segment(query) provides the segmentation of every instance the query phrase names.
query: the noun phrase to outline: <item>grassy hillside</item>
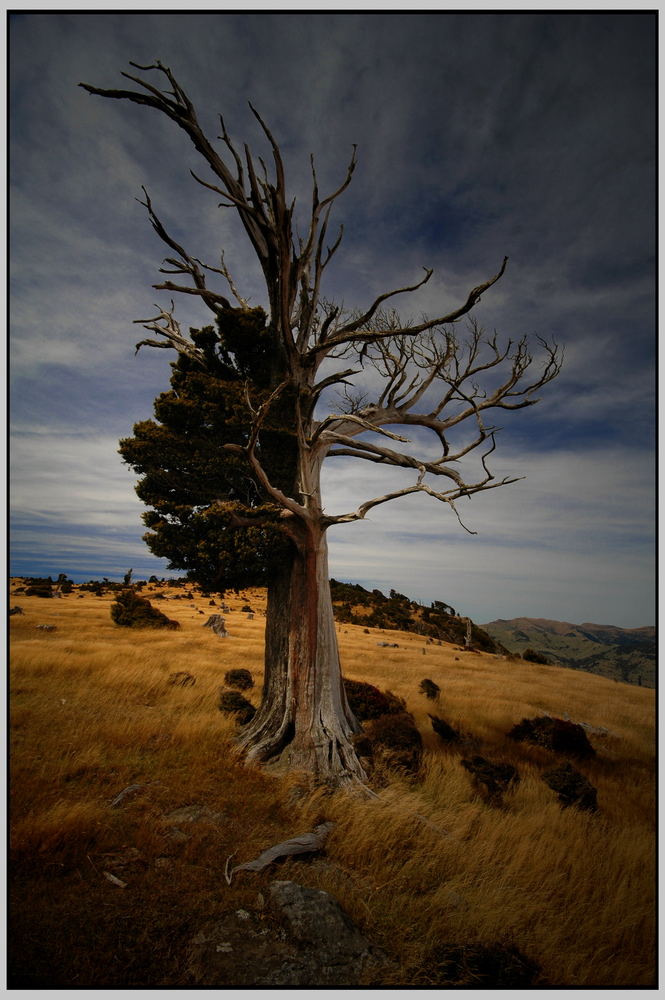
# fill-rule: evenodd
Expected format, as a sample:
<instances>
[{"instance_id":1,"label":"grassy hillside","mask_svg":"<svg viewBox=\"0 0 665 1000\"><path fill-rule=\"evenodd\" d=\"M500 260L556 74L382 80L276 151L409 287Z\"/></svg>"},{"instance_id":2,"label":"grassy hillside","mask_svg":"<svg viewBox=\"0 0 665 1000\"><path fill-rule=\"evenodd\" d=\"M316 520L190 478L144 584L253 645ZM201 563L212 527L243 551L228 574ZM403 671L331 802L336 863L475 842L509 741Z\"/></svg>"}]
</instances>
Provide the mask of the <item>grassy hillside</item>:
<instances>
[{"instance_id":1,"label":"grassy hillside","mask_svg":"<svg viewBox=\"0 0 665 1000\"><path fill-rule=\"evenodd\" d=\"M654 687L656 676L656 633L653 627L630 629L586 623L580 625L543 619L518 618L511 620L497 620L484 625L483 629L495 640L511 651L520 654L530 648L548 658L549 662L635 684Z\"/></svg>"},{"instance_id":2,"label":"grassy hillside","mask_svg":"<svg viewBox=\"0 0 665 1000\"><path fill-rule=\"evenodd\" d=\"M405 699L424 738L424 764L417 780L394 774L376 788L377 799L310 788L300 775L281 775L243 765L233 751L234 724L216 706L227 669L250 669L257 685L245 694L257 705L261 680L265 595L255 591L229 599L228 638L221 639L202 627L212 609L207 598L160 585L142 591L182 627L179 631L126 630L113 624L109 609L114 596L75 590L61 600L12 595L25 614L11 617L10 984L19 988L193 987L186 949L205 922L240 909L259 913L275 877L330 891L362 930L395 961L383 985L424 987L440 984L431 957L439 946L498 942L515 947L540 967L541 983L556 986L648 986L654 983L654 692L577 671L514 661L485 652L461 652L454 643L428 642L426 636L348 623L337 626L345 675L370 682ZM547 750L508 740L506 734L520 719L547 713L572 717L608 731L590 735L598 756L577 766L598 790L598 813L561 808L540 774L557 759ZM288 860L273 870L240 873L228 887L223 878L224 861L235 852L234 864L254 858L267 847L310 829L323 818L336 823L323 858L311 861ZM515 765L522 779L498 809L485 802L459 761L471 752ZM447 748L432 730L427 712L434 712L474 739L464 746ZM417 692L425 676L442 688L438 705ZM188 687L169 682L179 670L196 678ZM139 786L115 807L111 802L132 785Z\"/></svg>"}]
</instances>

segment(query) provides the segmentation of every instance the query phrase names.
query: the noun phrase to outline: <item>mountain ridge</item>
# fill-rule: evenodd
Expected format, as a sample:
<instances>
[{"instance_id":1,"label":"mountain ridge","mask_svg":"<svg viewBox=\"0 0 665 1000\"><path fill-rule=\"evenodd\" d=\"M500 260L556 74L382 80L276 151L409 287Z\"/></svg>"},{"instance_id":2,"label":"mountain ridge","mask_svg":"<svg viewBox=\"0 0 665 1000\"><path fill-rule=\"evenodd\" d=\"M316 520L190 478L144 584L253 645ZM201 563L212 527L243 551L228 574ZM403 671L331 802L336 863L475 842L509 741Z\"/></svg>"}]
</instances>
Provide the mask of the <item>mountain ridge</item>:
<instances>
[{"instance_id":1,"label":"mountain ridge","mask_svg":"<svg viewBox=\"0 0 665 1000\"><path fill-rule=\"evenodd\" d=\"M644 626L626 629L618 626L586 622L578 624L547 619L519 617L514 619L500 619L481 625L482 629L512 652L521 654L529 649L547 658L550 663L597 674L613 679L649 687L655 686L656 668L656 626Z\"/></svg>"}]
</instances>

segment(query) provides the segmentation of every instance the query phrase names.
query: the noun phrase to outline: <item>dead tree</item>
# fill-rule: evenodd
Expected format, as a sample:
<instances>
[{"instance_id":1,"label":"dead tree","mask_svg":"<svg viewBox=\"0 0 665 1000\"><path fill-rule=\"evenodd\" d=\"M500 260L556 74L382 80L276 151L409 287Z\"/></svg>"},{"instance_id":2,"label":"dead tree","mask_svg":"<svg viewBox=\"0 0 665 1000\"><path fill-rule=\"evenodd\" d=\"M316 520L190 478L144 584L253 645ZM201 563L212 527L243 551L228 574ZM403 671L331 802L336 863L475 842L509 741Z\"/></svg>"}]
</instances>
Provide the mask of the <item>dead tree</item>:
<instances>
[{"instance_id":1,"label":"dead tree","mask_svg":"<svg viewBox=\"0 0 665 1000\"><path fill-rule=\"evenodd\" d=\"M266 672L261 707L239 738L249 759L282 760L336 783L365 777L350 739L360 728L349 708L343 689L330 593L326 536L329 526L361 520L375 507L412 494L425 494L446 505L461 520L457 501L517 481L510 477L495 479L487 462L495 447L496 428L486 421L491 411L520 409L536 402L534 395L558 374L560 362L556 347L541 342L544 358L541 370L531 375L533 359L525 339L503 344L471 322L469 337L460 339L455 326L505 273L507 257L493 276L473 287L460 305L433 318L404 324L385 304L395 297L421 288L434 273L428 268L420 280L377 296L368 307L351 314L323 298L322 286L327 266L341 245L342 229L327 243L332 205L350 184L356 164L355 146L339 188L322 198L312 157L312 200L301 236L296 236L295 203L288 196L280 148L255 108L251 107L271 151L272 170L245 145L242 150L233 142L221 117L221 147L214 146L200 126L195 107L168 67L158 62L135 70L156 74L163 89L138 75L123 74L137 89L104 89L81 83L90 94L133 102L162 112L187 134L213 175L207 179L194 174L195 180L237 212L263 271L273 338L272 355L280 378L270 396L255 408L245 444L225 446L245 460L250 471L281 514L281 528L293 542L296 554L288 578L269 599L266 629ZM144 190L146 211L153 228L170 251L161 272L176 276L153 286L166 292L198 297L214 314L229 307L229 293L241 309L248 307L222 258L218 267L204 264L169 234ZM356 510L333 514L325 512L320 483L323 461L341 456L414 472L412 484L366 500ZM258 442L270 408L286 389L295 396L293 432L298 442L298 485L291 496L274 486L260 461ZM172 349L202 361L194 344L181 330L172 304L150 320L138 321L156 337L137 344ZM439 455L419 454L405 435L423 427L438 445ZM357 382L364 372L379 373L383 387L373 398ZM343 404L319 416L334 387L343 394ZM224 281L224 292L209 287L210 277ZM476 471L466 468L474 452L480 457Z\"/></svg>"}]
</instances>

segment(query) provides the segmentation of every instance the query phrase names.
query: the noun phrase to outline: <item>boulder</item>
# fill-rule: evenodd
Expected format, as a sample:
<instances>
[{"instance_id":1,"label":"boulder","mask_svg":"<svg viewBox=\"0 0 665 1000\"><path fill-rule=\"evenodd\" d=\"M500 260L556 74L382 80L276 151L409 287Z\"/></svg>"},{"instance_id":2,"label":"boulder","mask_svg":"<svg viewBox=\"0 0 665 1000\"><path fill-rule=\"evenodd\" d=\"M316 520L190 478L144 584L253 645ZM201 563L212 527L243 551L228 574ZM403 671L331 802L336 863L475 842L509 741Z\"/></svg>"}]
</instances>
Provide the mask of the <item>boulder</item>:
<instances>
[{"instance_id":1,"label":"boulder","mask_svg":"<svg viewBox=\"0 0 665 1000\"><path fill-rule=\"evenodd\" d=\"M317 987L356 986L366 979L385 959L352 922L336 900L326 892L302 886L290 881L276 881L270 885L269 913L239 909L204 927L190 943L188 958L189 972L197 986L237 987L242 986L306 986ZM260 896L261 910L266 904Z\"/></svg>"}]
</instances>

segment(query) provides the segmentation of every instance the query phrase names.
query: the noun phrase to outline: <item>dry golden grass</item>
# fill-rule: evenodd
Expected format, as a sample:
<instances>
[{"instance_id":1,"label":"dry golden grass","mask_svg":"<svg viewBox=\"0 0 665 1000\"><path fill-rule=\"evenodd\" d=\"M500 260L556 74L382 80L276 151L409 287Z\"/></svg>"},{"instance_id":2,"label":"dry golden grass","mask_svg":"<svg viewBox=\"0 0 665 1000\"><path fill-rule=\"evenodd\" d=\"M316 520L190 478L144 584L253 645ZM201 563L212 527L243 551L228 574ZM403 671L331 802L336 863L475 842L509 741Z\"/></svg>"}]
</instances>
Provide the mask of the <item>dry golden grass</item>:
<instances>
[{"instance_id":1,"label":"dry golden grass","mask_svg":"<svg viewBox=\"0 0 665 1000\"><path fill-rule=\"evenodd\" d=\"M11 986L150 987L191 985L183 954L204 921L241 907L251 909L275 876L331 891L371 938L396 959L391 984L428 986L427 952L441 943L509 942L540 965L544 982L554 986L648 986L654 983L654 692L590 675L431 644L416 636L341 624L338 629L345 674L403 696L423 735L426 753L420 781L394 777L376 799L304 788L300 776L277 775L242 765L233 751L233 724L216 709L225 671L242 666L252 671L257 686L247 694L256 705L260 692L265 600L260 591L229 598L229 638L222 640L201 626L214 609L198 593L193 600L155 600L155 586L142 592L183 627L177 632L121 629L111 622L111 596L71 595L61 601L15 596L25 613L11 621L10 956ZM598 814L562 809L539 775L553 755L506 740L506 732L523 717L546 714L569 716L609 730L609 736L591 736L599 756L578 766L598 790ZM498 810L482 802L460 762L460 751L444 748L429 724L428 710L476 738L480 754L516 764L523 779ZM279 870L240 874L228 888L221 875L228 854L247 861L272 844L309 828L322 817L336 822L323 861L286 861ZM442 687L438 706L417 693L423 676ZM169 685L169 675L185 669L197 678L192 687ZM191 822L170 815L190 804L206 808ZM115 809L109 803L132 783L143 787ZM124 889L107 880L105 870L127 883ZM252 621L240 609L248 602L257 613ZM399 649L379 648L379 641L398 641ZM58 626L50 633L35 630L41 622Z\"/></svg>"}]
</instances>

